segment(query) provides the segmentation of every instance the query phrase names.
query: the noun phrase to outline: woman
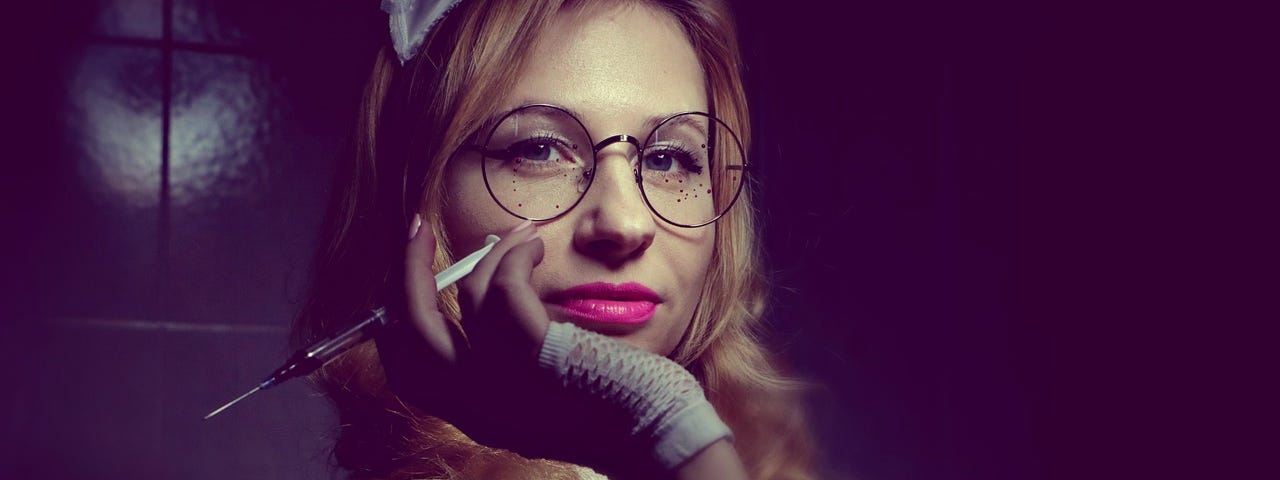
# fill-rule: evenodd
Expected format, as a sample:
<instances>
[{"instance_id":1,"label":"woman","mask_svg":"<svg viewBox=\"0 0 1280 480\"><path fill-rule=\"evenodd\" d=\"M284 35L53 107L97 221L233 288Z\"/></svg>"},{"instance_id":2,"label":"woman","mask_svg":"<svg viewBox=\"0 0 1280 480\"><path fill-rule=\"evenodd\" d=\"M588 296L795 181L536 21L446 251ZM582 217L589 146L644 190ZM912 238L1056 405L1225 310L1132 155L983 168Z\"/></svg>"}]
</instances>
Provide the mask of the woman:
<instances>
[{"instance_id":1,"label":"woman","mask_svg":"<svg viewBox=\"0 0 1280 480\"><path fill-rule=\"evenodd\" d=\"M385 304L403 320L372 345L361 346L319 371L313 379L338 407L340 426L334 457L357 478L599 478L590 468L615 478L812 478L809 443L794 384L780 375L756 337L764 304L744 150L748 119L732 22L724 5L714 0L648 1L464 0L430 30L415 57L382 49L367 87L350 163L341 163L308 298L295 323L294 343L303 344L348 324L370 308ZM490 233L504 237L466 279L436 296L432 275L483 244Z\"/></svg>"}]
</instances>

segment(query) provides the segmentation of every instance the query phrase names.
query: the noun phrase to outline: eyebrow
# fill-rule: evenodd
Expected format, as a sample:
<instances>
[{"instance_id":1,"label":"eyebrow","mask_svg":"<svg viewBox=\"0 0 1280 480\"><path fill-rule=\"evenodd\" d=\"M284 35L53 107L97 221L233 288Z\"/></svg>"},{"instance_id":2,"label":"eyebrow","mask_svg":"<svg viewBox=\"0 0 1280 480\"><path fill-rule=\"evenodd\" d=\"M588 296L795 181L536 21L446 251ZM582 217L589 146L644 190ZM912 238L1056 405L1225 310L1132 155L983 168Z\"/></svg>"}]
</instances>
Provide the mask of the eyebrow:
<instances>
[{"instance_id":1,"label":"eyebrow","mask_svg":"<svg viewBox=\"0 0 1280 480\"><path fill-rule=\"evenodd\" d=\"M539 102L523 102L511 108L500 109L480 123L476 131L477 134L487 134L497 126L497 122L513 112L517 110L535 105L546 105L555 107L563 110L567 112L573 117L582 122L582 115L577 111L569 107L551 103Z\"/></svg>"},{"instance_id":2,"label":"eyebrow","mask_svg":"<svg viewBox=\"0 0 1280 480\"><path fill-rule=\"evenodd\" d=\"M704 113L702 112L684 111L663 115L653 116L646 120L645 125L646 134L653 131L659 123L672 117L677 115L681 116L672 120L668 125L677 126L690 126L694 128L705 137L710 137L706 124L710 122L710 114L705 117L701 115L680 115L686 113ZM696 119L699 118L707 118L709 122L701 122Z\"/></svg>"},{"instance_id":3,"label":"eyebrow","mask_svg":"<svg viewBox=\"0 0 1280 480\"><path fill-rule=\"evenodd\" d=\"M570 107L551 103L535 102L523 102L516 106L499 111L489 117L479 125L479 132L487 132L493 129L499 120L515 110L533 105L550 105L564 110L586 126L582 113ZM646 118L642 125L643 134L648 135L656 128L658 124L674 116L686 113L700 113L711 117L708 113L697 111L677 111L675 112L653 115ZM672 125L682 126L686 125L694 127L705 136L710 136L705 125L689 116L674 119Z\"/></svg>"}]
</instances>

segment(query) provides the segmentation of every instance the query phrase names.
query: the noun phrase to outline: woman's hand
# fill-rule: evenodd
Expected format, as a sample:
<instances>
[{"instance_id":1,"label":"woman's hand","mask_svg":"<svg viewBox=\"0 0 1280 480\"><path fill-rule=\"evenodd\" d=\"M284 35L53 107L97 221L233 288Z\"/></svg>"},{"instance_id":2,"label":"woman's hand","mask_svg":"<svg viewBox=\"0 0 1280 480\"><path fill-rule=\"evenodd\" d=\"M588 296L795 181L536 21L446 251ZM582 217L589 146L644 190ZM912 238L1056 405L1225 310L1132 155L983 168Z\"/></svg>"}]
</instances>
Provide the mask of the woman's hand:
<instances>
[{"instance_id":1,"label":"woman's hand","mask_svg":"<svg viewBox=\"0 0 1280 480\"><path fill-rule=\"evenodd\" d=\"M466 326L466 336L445 319L437 303L437 287L432 268L436 244L431 228L421 228L421 217L415 217L405 255L404 275L405 295L403 308L396 312L410 322L398 322L396 331L378 337L378 346L390 385L396 393L434 414L452 413L453 400L477 393L476 389L514 375L513 367L528 366L533 363L549 323L545 309L529 284L532 267L540 262L543 250L535 228L527 221L508 233L477 263L471 273L458 282L459 300Z\"/></svg>"},{"instance_id":2,"label":"woman's hand","mask_svg":"<svg viewBox=\"0 0 1280 480\"><path fill-rule=\"evenodd\" d=\"M411 321L394 324L392 331L378 337L378 349L391 390L420 410L448 421L481 444L510 450L532 458L553 458L606 469L611 465L648 463L647 452L634 446L618 452L615 448L629 444L628 420L598 399L571 392L537 364L537 357L551 321L543 304L529 283L533 267L541 261L544 248L535 228L528 221L505 235L459 284L459 300L466 332L465 337L446 320L438 308L435 279L431 268L436 244L430 228L419 228L406 247L404 276L406 296L402 313Z\"/></svg>"},{"instance_id":3,"label":"woman's hand","mask_svg":"<svg viewBox=\"0 0 1280 480\"><path fill-rule=\"evenodd\" d=\"M518 360L522 356L535 358L550 321L540 300L529 284L533 266L542 261L543 247L535 228L527 221L508 233L477 264L471 273L459 281L459 300L471 345L479 351L469 353L467 340L442 316L437 304L436 283L431 269L436 246L434 235L430 228L420 229L421 218L416 216L411 229L412 236L406 248L404 276L408 317L428 343L433 365L437 367L455 367L459 361L472 361L459 356L490 353L498 357L487 359L501 363Z\"/></svg>"}]
</instances>

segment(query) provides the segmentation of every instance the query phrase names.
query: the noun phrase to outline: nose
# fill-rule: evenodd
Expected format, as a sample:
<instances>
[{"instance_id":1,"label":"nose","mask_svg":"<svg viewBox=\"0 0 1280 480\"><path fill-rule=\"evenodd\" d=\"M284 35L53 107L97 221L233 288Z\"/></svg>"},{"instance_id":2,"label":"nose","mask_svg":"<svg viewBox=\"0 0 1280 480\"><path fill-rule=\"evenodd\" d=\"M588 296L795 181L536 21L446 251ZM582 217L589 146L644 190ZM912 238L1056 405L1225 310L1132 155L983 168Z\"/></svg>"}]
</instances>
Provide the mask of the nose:
<instances>
[{"instance_id":1,"label":"nose","mask_svg":"<svg viewBox=\"0 0 1280 480\"><path fill-rule=\"evenodd\" d=\"M635 146L625 142L618 142L604 148L597 153L594 177L586 196L574 210L581 210L575 226L574 243L575 249L588 256L614 266L641 255L652 244L656 231L656 221L641 195L630 160L636 152Z\"/></svg>"}]
</instances>

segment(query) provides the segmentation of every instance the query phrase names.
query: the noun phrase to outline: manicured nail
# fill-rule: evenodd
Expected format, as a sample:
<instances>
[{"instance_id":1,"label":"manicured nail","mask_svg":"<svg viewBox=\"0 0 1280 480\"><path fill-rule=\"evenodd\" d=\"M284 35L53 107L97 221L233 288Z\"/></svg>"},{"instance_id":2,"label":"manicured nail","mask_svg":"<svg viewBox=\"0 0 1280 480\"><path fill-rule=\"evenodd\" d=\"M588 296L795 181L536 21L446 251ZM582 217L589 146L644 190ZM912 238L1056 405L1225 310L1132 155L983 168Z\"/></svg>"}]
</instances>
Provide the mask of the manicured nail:
<instances>
[{"instance_id":1,"label":"manicured nail","mask_svg":"<svg viewBox=\"0 0 1280 480\"><path fill-rule=\"evenodd\" d=\"M534 229L533 233L527 238L523 241L526 242L530 242L536 239L540 238L540 231L536 229Z\"/></svg>"},{"instance_id":2,"label":"manicured nail","mask_svg":"<svg viewBox=\"0 0 1280 480\"><path fill-rule=\"evenodd\" d=\"M516 233L521 231L531 226L533 222L530 220L526 220L520 224L512 229L508 234L508 235Z\"/></svg>"},{"instance_id":3,"label":"manicured nail","mask_svg":"<svg viewBox=\"0 0 1280 480\"><path fill-rule=\"evenodd\" d=\"M415 238L422 224L422 220L420 214L415 214L410 226L409 231L409 241Z\"/></svg>"}]
</instances>

